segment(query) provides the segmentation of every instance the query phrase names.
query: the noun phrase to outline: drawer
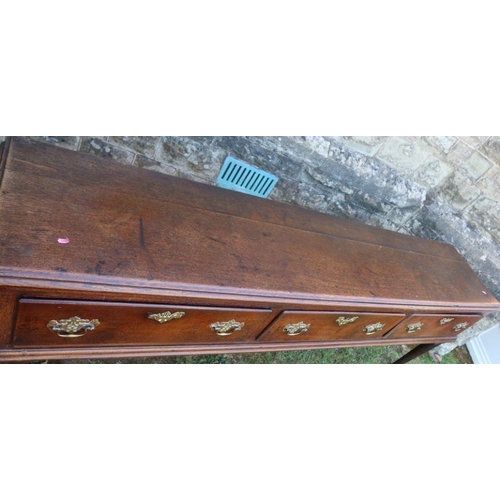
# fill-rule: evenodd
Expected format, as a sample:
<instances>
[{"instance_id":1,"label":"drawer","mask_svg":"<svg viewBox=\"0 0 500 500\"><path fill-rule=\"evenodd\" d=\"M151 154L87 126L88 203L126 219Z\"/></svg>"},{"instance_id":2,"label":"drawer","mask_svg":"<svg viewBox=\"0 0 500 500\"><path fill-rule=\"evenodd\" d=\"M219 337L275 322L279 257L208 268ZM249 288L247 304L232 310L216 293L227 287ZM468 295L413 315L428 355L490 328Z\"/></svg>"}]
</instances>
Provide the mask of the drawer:
<instances>
[{"instance_id":1,"label":"drawer","mask_svg":"<svg viewBox=\"0 0 500 500\"><path fill-rule=\"evenodd\" d=\"M403 314L393 314L325 312L297 311L285 311L257 340L264 342L273 342L322 341L352 339L366 340L381 337L407 317Z\"/></svg>"},{"instance_id":2,"label":"drawer","mask_svg":"<svg viewBox=\"0 0 500 500\"><path fill-rule=\"evenodd\" d=\"M479 315L469 315L417 314L410 317L387 336L387 338L397 338L399 339L445 337L455 336L477 322L483 316Z\"/></svg>"},{"instance_id":3,"label":"drawer","mask_svg":"<svg viewBox=\"0 0 500 500\"><path fill-rule=\"evenodd\" d=\"M15 330L14 345L35 347L48 346L62 346L125 345L204 344L246 342L254 339L271 319L272 310L182 306L177 305L122 303L111 303L22 299L19 303L18 315Z\"/></svg>"}]
</instances>

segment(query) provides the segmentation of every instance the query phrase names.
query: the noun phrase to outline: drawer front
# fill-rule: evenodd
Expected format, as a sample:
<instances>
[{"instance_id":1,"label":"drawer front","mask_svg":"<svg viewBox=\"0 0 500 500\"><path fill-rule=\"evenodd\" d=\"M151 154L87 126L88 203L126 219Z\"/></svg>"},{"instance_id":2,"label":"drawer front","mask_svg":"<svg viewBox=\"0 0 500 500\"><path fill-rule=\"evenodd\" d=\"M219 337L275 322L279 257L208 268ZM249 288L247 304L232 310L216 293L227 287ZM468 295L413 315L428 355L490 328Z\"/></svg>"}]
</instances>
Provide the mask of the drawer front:
<instances>
[{"instance_id":1,"label":"drawer front","mask_svg":"<svg viewBox=\"0 0 500 500\"><path fill-rule=\"evenodd\" d=\"M444 337L449 337L457 335L477 322L483 316L479 315L453 315L455 314L445 315L420 314L413 315L388 335L387 338L396 338L400 339Z\"/></svg>"},{"instance_id":2,"label":"drawer front","mask_svg":"<svg viewBox=\"0 0 500 500\"><path fill-rule=\"evenodd\" d=\"M234 343L252 341L271 319L272 310L205 307L186 307L175 305L81 302L22 299L19 304L14 341L14 346L25 346L38 347L45 346L140 345L191 344Z\"/></svg>"},{"instance_id":3,"label":"drawer front","mask_svg":"<svg viewBox=\"0 0 500 500\"><path fill-rule=\"evenodd\" d=\"M286 311L257 339L263 342L300 342L356 339L363 340L381 337L407 317L403 314L352 313L332 312Z\"/></svg>"}]
</instances>

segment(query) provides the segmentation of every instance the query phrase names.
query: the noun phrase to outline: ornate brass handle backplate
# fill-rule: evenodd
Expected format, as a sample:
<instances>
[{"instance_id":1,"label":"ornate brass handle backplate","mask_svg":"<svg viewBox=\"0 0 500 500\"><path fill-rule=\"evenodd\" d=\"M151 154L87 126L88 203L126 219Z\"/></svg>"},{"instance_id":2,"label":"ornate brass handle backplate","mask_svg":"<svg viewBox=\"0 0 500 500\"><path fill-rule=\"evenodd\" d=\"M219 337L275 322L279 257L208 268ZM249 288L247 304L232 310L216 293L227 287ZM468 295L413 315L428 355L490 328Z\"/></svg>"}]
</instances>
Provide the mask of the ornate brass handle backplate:
<instances>
[{"instance_id":1,"label":"ornate brass handle backplate","mask_svg":"<svg viewBox=\"0 0 500 500\"><path fill-rule=\"evenodd\" d=\"M441 324L439 325L444 325L454 320L456 318L442 318L439 323Z\"/></svg>"},{"instance_id":2,"label":"ornate brass handle backplate","mask_svg":"<svg viewBox=\"0 0 500 500\"><path fill-rule=\"evenodd\" d=\"M385 325L379 322L377 323L368 325L364 328L364 332L368 335L374 334L375 332L380 331L382 330Z\"/></svg>"},{"instance_id":3,"label":"ornate brass handle backplate","mask_svg":"<svg viewBox=\"0 0 500 500\"><path fill-rule=\"evenodd\" d=\"M170 311L165 311L167 312L157 313L153 313L148 315L148 318L156 321L161 324L170 321L174 319L178 319L182 318L185 314L185 312L181 312L181 311L173 313L170 313Z\"/></svg>"},{"instance_id":4,"label":"ornate brass handle backplate","mask_svg":"<svg viewBox=\"0 0 500 500\"><path fill-rule=\"evenodd\" d=\"M422 322L419 322L410 324L406 327L406 331L409 333L413 333L416 331L420 330L424 324Z\"/></svg>"},{"instance_id":5,"label":"ornate brass handle backplate","mask_svg":"<svg viewBox=\"0 0 500 500\"><path fill-rule=\"evenodd\" d=\"M218 335L222 336L226 336L230 335L235 331L240 331L245 324L244 322L238 322L233 319L226 322L219 322L211 324L210 327Z\"/></svg>"},{"instance_id":6,"label":"ornate brass handle backplate","mask_svg":"<svg viewBox=\"0 0 500 500\"><path fill-rule=\"evenodd\" d=\"M336 321L336 322L339 326L343 326L347 324L355 322L360 317L356 316L348 318L341 316Z\"/></svg>"},{"instance_id":7,"label":"ornate brass handle backplate","mask_svg":"<svg viewBox=\"0 0 500 500\"><path fill-rule=\"evenodd\" d=\"M294 336L307 331L311 324L306 324L303 322L298 322L300 323L286 325L283 329L289 336Z\"/></svg>"},{"instance_id":8,"label":"ornate brass handle backplate","mask_svg":"<svg viewBox=\"0 0 500 500\"><path fill-rule=\"evenodd\" d=\"M467 328L469 324L468 322L463 322L458 324L453 327L454 331L459 332L459 331Z\"/></svg>"},{"instance_id":9,"label":"ornate brass handle backplate","mask_svg":"<svg viewBox=\"0 0 500 500\"><path fill-rule=\"evenodd\" d=\"M52 320L47 323L47 328L57 333L58 336L67 338L80 337L86 334L88 330L93 330L101 323L96 319L91 320L79 318L77 315L68 319ZM83 330L83 333L77 333Z\"/></svg>"}]
</instances>

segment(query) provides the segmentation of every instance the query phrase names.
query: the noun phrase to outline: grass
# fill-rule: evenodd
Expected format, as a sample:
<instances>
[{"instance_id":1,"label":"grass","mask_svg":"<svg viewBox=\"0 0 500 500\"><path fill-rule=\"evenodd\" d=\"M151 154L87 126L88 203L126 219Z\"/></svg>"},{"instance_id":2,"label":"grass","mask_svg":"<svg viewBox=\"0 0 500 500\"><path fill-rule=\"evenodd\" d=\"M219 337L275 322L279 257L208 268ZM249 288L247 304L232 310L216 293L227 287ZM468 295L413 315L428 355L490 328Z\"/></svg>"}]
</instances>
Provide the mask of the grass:
<instances>
[{"instance_id":1,"label":"grass","mask_svg":"<svg viewBox=\"0 0 500 500\"><path fill-rule=\"evenodd\" d=\"M176 356L103 360L88 360L82 362L96 364L112 363L127 364L385 364L394 362L413 347L403 346L369 347L292 351L237 354L202 355L192 356ZM461 353L456 350L442 357L441 364L462 364L468 362ZM427 352L408 364L437 364ZM75 361L76 364L83 361Z\"/></svg>"}]
</instances>

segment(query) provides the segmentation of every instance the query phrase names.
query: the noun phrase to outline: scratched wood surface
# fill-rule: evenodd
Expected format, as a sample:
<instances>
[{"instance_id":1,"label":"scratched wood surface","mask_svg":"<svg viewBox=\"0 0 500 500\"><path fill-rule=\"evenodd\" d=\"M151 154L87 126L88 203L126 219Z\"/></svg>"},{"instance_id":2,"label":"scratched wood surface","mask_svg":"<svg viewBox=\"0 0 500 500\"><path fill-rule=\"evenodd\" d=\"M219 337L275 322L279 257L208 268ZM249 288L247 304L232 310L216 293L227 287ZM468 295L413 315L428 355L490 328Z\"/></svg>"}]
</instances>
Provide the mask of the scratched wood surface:
<instances>
[{"instance_id":1,"label":"scratched wood surface","mask_svg":"<svg viewBox=\"0 0 500 500\"><path fill-rule=\"evenodd\" d=\"M294 207L119 164L112 161L14 138L8 152L0 195L0 277L50 277L96 284L112 279L117 283L138 287L153 282L190 290L202 287L219 291L258 291L289 300L299 296L339 297L366 301L473 307L498 307L498 302L482 284L464 259L450 246L371 227Z\"/></svg>"}]
</instances>

